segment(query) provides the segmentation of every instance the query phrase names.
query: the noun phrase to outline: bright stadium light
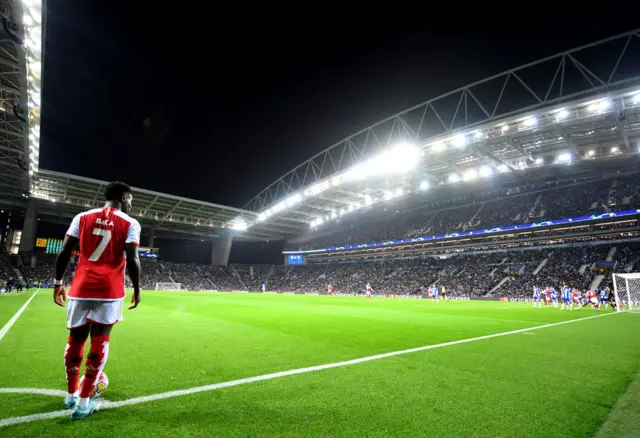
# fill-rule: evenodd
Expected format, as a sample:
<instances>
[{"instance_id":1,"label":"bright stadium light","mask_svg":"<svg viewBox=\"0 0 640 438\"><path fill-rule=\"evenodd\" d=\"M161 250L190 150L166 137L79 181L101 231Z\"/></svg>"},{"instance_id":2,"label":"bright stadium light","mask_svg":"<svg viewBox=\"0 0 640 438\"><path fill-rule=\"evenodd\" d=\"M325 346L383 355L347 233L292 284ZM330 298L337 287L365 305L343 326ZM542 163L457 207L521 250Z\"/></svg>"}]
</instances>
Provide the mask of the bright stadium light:
<instances>
[{"instance_id":1,"label":"bright stadium light","mask_svg":"<svg viewBox=\"0 0 640 438\"><path fill-rule=\"evenodd\" d=\"M556 116L558 121L564 120L565 119L569 116L569 112L565 109L561 109Z\"/></svg>"},{"instance_id":2,"label":"bright stadium light","mask_svg":"<svg viewBox=\"0 0 640 438\"><path fill-rule=\"evenodd\" d=\"M235 220L231 225L231 228L236 231L245 231L248 227L246 223L242 220L238 219L239 220Z\"/></svg>"},{"instance_id":3,"label":"bright stadium light","mask_svg":"<svg viewBox=\"0 0 640 438\"><path fill-rule=\"evenodd\" d=\"M457 147L462 147L466 145L467 141L466 142L466 137L463 135L457 135L451 140L452 144Z\"/></svg>"},{"instance_id":4,"label":"bright stadium light","mask_svg":"<svg viewBox=\"0 0 640 438\"><path fill-rule=\"evenodd\" d=\"M491 167L487 165L481 167L479 172L481 176L486 177L491 176L493 173L493 171Z\"/></svg>"},{"instance_id":5,"label":"bright stadium light","mask_svg":"<svg viewBox=\"0 0 640 438\"><path fill-rule=\"evenodd\" d=\"M466 181L470 181L476 179L477 175L477 171L475 169L472 169L465 171L463 175L463 179Z\"/></svg>"},{"instance_id":6,"label":"bright stadium light","mask_svg":"<svg viewBox=\"0 0 640 438\"><path fill-rule=\"evenodd\" d=\"M635 92L637 93L633 96L632 101L633 104L639 104L640 102L640 92Z\"/></svg>"},{"instance_id":7,"label":"bright stadium light","mask_svg":"<svg viewBox=\"0 0 640 438\"><path fill-rule=\"evenodd\" d=\"M427 181L422 181L419 186L420 190L428 190L429 188L429 182Z\"/></svg>"},{"instance_id":8,"label":"bright stadium light","mask_svg":"<svg viewBox=\"0 0 640 438\"><path fill-rule=\"evenodd\" d=\"M461 180L458 174L457 173L453 173L449 175L448 180L451 183L455 183Z\"/></svg>"},{"instance_id":9,"label":"bright stadium light","mask_svg":"<svg viewBox=\"0 0 640 438\"><path fill-rule=\"evenodd\" d=\"M534 116L526 118L523 122L523 125L526 127L532 127L536 125L537 124L537 120Z\"/></svg>"},{"instance_id":10,"label":"bright stadium light","mask_svg":"<svg viewBox=\"0 0 640 438\"><path fill-rule=\"evenodd\" d=\"M42 0L30 0L23 3L23 15L22 20L24 27L24 46L26 54L27 86L28 110L29 138L29 174L33 175L39 168L41 96L42 58Z\"/></svg>"},{"instance_id":11,"label":"bright stadium light","mask_svg":"<svg viewBox=\"0 0 640 438\"><path fill-rule=\"evenodd\" d=\"M535 164L538 165L542 165L544 163L544 159L540 157L535 159Z\"/></svg>"},{"instance_id":12,"label":"bright stadium light","mask_svg":"<svg viewBox=\"0 0 640 438\"><path fill-rule=\"evenodd\" d=\"M557 160L555 160L559 163L567 163L571 161L571 154L569 153L562 153L557 156Z\"/></svg>"},{"instance_id":13,"label":"bright stadium light","mask_svg":"<svg viewBox=\"0 0 640 438\"><path fill-rule=\"evenodd\" d=\"M498 166L497 170L502 173L507 172L510 170L509 166L505 164L500 164L502 165Z\"/></svg>"}]
</instances>

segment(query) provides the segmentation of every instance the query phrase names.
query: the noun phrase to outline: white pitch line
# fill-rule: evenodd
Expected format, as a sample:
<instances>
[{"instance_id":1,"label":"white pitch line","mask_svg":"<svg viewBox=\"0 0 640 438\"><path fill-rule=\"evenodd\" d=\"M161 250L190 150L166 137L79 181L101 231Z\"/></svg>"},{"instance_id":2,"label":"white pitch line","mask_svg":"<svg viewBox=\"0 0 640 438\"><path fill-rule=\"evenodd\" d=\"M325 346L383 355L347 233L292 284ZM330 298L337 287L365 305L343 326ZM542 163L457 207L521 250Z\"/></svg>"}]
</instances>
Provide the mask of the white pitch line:
<instances>
[{"instance_id":1,"label":"white pitch line","mask_svg":"<svg viewBox=\"0 0 640 438\"><path fill-rule=\"evenodd\" d=\"M504 332L431 345L385 353L349 360L345 361L283 371L208 385L179 390L171 391L114 402L103 401L100 405L100 409L111 409L193 394L205 392L284 377L363 363L380 359L434 349L489 339L572 323L616 314L620 312L613 312L576 319ZM69 411L61 410L44 413L0 419L0 427L61 417L69 415Z\"/></svg>"},{"instance_id":2,"label":"white pitch line","mask_svg":"<svg viewBox=\"0 0 640 438\"><path fill-rule=\"evenodd\" d=\"M68 393L65 391L52 389L36 388L0 388L0 394L33 394L53 396L60 397L65 397Z\"/></svg>"},{"instance_id":3,"label":"white pitch line","mask_svg":"<svg viewBox=\"0 0 640 438\"><path fill-rule=\"evenodd\" d=\"M17 320L26 309L27 307L36 295L39 290L39 287L33 294L17 312L13 316L4 326L0 331L0 342L13 325L14 325Z\"/></svg>"}]
</instances>

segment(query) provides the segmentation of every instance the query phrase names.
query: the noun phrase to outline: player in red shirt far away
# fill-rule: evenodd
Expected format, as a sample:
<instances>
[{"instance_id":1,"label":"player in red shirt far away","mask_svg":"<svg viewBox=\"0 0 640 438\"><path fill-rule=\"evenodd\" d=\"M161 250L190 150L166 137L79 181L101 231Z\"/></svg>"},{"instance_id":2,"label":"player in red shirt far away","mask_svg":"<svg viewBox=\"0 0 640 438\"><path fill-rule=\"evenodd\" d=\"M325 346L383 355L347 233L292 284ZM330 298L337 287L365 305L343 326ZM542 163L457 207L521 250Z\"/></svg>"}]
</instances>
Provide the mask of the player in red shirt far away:
<instances>
[{"instance_id":1,"label":"player in red shirt far away","mask_svg":"<svg viewBox=\"0 0 640 438\"><path fill-rule=\"evenodd\" d=\"M111 329L116 322L123 320L122 309L125 296L125 265L134 286L130 309L136 308L140 302L140 264L138 253L141 229L138 222L126 214L131 208L132 197L131 188L123 182L111 182L105 189L106 205L102 208L94 209L78 214L72 221L56 260L53 299L58 306L67 306L67 327L70 332L64 355L68 392L64 402L66 409L72 409L71 420L86 418L98 409L98 405L90 400L97 378L104 368L108 355ZM62 280L73 250L79 244L80 254L68 299ZM84 354L84 345L90 334L91 339L89 352L86 359L84 381L79 389L80 370Z\"/></svg>"}]
</instances>

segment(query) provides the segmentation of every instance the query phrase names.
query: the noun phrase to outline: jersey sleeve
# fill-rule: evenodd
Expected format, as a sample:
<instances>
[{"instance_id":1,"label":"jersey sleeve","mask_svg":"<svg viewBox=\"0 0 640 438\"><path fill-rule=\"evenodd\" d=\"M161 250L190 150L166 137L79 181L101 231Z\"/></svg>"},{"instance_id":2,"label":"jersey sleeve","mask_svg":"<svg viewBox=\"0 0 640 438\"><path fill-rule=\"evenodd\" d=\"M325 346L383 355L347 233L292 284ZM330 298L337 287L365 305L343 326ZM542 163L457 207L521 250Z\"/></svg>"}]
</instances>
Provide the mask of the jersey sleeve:
<instances>
[{"instance_id":1,"label":"jersey sleeve","mask_svg":"<svg viewBox=\"0 0 640 438\"><path fill-rule=\"evenodd\" d=\"M130 225L128 229L127 235L125 243L132 243L139 246L141 231L141 227L138 221L132 218Z\"/></svg>"},{"instance_id":2,"label":"jersey sleeve","mask_svg":"<svg viewBox=\"0 0 640 438\"><path fill-rule=\"evenodd\" d=\"M71 236L76 238L80 238L80 214L74 217L72 221L68 230L67 229L66 235Z\"/></svg>"}]
</instances>

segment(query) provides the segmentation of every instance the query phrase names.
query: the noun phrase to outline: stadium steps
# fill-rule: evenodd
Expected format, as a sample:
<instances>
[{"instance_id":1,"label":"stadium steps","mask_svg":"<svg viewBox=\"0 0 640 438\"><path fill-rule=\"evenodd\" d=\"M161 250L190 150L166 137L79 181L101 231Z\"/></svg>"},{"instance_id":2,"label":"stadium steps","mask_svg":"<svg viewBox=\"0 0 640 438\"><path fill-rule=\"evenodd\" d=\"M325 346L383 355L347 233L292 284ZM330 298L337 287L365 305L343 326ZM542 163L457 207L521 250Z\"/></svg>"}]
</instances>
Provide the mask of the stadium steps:
<instances>
[{"instance_id":1,"label":"stadium steps","mask_svg":"<svg viewBox=\"0 0 640 438\"><path fill-rule=\"evenodd\" d=\"M597 289L600 285L604 279L606 277L603 275L595 275L590 285L590 289L593 290L597 290Z\"/></svg>"},{"instance_id":2,"label":"stadium steps","mask_svg":"<svg viewBox=\"0 0 640 438\"><path fill-rule=\"evenodd\" d=\"M605 260L608 261L612 261L615 254L617 250L617 247L614 246L609 249L609 250Z\"/></svg>"},{"instance_id":3,"label":"stadium steps","mask_svg":"<svg viewBox=\"0 0 640 438\"><path fill-rule=\"evenodd\" d=\"M526 215L523 221L523 223L529 222L528 221L530 217L535 217L535 213L537 208L541 201L543 195L541 192L536 198L533 205L530 210L528 215Z\"/></svg>"},{"instance_id":4,"label":"stadium steps","mask_svg":"<svg viewBox=\"0 0 640 438\"><path fill-rule=\"evenodd\" d=\"M536 276L543 267L548 263L549 259L549 257L545 258L544 258L534 270L532 273L533 276Z\"/></svg>"},{"instance_id":5,"label":"stadium steps","mask_svg":"<svg viewBox=\"0 0 640 438\"><path fill-rule=\"evenodd\" d=\"M233 265L229 265L228 267L232 274L232 277L237 280L241 284L244 289L244 290L248 290L248 289L242 280L241 276Z\"/></svg>"},{"instance_id":6,"label":"stadium steps","mask_svg":"<svg viewBox=\"0 0 640 438\"><path fill-rule=\"evenodd\" d=\"M486 296L490 296L494 293L493 292L500 288L503 284L509 280L509 277L504 277L500 282L489 291L486 295Z\"/></svg>"}]
</instances>

